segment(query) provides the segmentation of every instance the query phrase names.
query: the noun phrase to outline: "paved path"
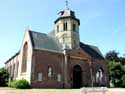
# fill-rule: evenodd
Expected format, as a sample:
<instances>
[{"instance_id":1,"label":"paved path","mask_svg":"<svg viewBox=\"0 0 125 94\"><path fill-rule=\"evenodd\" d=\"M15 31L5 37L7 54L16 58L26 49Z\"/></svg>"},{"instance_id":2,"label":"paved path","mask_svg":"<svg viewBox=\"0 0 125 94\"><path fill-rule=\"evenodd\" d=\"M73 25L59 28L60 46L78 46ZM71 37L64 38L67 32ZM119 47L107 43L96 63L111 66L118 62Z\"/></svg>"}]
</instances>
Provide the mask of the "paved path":
<instances>
[{"instance_id":1,"label":"paved path","mask_svg":"<svg viewBox=\"0 0 125 94\"><path fill-rule=\"evenodd\" d=\"M8 93L4 91L0 91L0 94L8 94Z\"/></svg>"}]
</instances>

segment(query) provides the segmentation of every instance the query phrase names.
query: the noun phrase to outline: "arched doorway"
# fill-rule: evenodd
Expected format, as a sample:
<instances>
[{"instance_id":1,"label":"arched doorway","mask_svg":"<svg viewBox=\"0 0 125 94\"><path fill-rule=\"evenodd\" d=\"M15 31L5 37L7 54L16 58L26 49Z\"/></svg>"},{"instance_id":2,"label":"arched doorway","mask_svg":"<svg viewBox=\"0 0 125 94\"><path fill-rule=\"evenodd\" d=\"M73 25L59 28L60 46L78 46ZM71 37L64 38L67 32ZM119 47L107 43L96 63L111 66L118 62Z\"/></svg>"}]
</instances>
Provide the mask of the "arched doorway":
<instances>
[{"instance_id":1,"label":"arched doorway","mask_svg":"<svg viewBox=\"0 0 125 94\"><path fill-rule=\"evenodd\" d=\"M73 88L78 88L82 87L82 70L80 66L79 65L75 65L73 68Z\"/></svg>"}]
</instances>

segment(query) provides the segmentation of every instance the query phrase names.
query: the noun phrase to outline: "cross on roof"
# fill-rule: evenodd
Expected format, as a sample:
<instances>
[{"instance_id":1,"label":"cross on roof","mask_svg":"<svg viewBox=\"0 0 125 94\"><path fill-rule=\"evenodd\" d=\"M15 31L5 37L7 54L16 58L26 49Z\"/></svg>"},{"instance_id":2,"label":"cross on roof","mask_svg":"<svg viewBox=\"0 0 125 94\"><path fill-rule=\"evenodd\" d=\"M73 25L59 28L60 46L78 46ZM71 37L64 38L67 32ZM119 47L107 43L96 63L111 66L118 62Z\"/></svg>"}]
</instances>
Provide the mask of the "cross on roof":
<instances>
[{"instance_id":1,"label":"cross on roof","mask_svg":"<svg viewBox=\"0 0 125 94\"><path fill-rule=\"evenodd\" d=\"M68 4L69 4L68 0L65 1L66 5L66 9L69 9Z\"/></svg>"}]
</instances>

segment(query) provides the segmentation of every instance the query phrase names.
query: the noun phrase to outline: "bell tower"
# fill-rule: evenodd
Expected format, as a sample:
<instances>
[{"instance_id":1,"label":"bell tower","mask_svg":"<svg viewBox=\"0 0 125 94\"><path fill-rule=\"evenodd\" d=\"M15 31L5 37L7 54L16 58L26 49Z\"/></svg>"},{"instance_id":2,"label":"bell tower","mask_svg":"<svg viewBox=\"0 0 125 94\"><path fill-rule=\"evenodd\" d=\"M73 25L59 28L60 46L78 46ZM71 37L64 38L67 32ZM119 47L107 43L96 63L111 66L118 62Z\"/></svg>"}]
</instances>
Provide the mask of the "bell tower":
<instances>
[{"instance_id":1,"label":"bell tower","mask_svg":"<svg viewBox=\"0 0 125 94\"><path fill-rule=\"evenodd\" d=\"M74 49L79 47L80 40L79 37L79 27L80 23L79 19L75 17L75 12L73 11L68 8L68 3L66 3L66 7L62 12L61 10L58 14L59 16L55 21L55 35L59 42L60 43L61 43L63 47L64 45L67 46L68 49Z\"/></svg>"}]
</instances>

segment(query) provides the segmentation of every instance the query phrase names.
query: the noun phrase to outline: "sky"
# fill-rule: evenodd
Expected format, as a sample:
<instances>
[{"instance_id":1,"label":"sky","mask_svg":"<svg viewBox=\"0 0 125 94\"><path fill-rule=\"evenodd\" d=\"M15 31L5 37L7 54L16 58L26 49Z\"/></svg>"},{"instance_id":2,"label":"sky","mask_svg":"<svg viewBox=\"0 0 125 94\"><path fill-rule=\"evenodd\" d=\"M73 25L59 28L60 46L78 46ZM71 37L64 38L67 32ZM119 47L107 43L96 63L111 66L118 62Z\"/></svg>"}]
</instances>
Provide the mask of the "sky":
<instances>
[{"instance_id":1,"label":"sky","mask_svg":"<svg viewBox=\"0 0 125 94\"><path fill-rule=\"evenodd\" d=\"M65 8L65 0L0 0L0 67L4 66L4 62L6 61L17 52L20 50L25 31L27 27L32 30L38 32L47 33L53 30L55 26L54 22L58 16L58 12L64 10ZM76 17L79 18L81 23L79 29L80 27L80 38L81 42L92 45L98 46L104 56L108 51L114 50L120 53L121 57L125 52L125 0L68 0L69 4L69 8L74 11L75 11Z\"/></svg>"}]
</instances>

